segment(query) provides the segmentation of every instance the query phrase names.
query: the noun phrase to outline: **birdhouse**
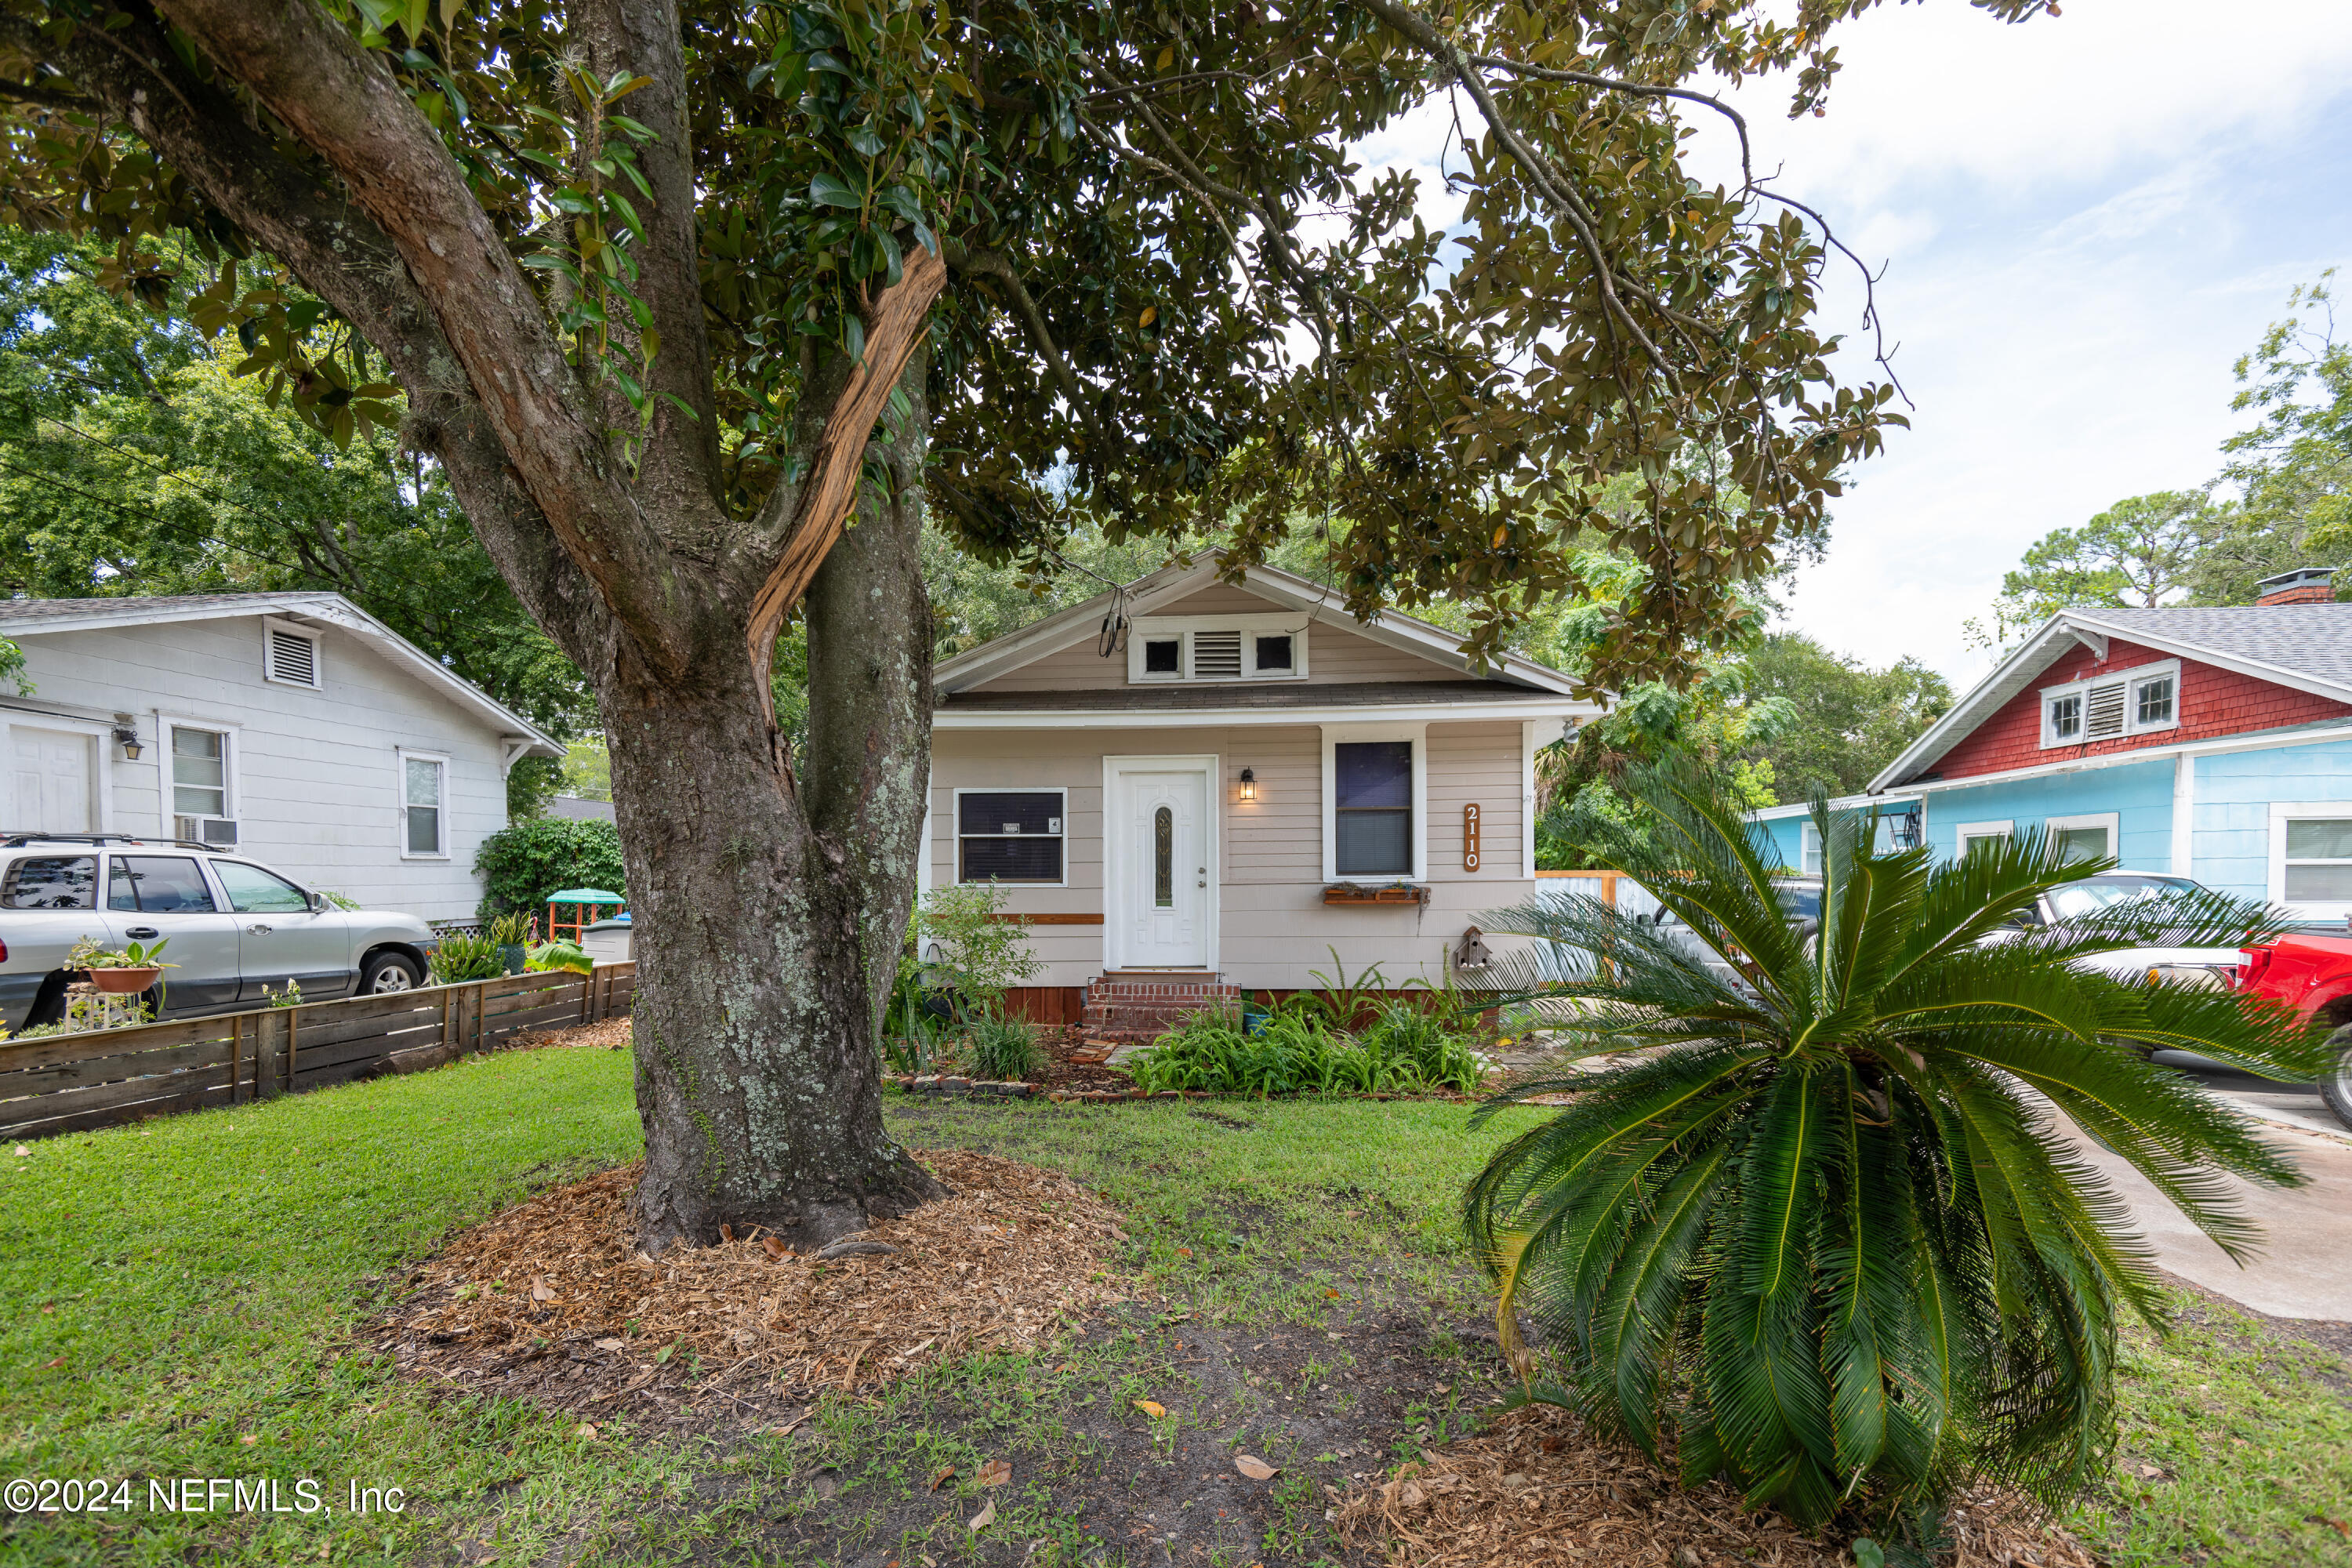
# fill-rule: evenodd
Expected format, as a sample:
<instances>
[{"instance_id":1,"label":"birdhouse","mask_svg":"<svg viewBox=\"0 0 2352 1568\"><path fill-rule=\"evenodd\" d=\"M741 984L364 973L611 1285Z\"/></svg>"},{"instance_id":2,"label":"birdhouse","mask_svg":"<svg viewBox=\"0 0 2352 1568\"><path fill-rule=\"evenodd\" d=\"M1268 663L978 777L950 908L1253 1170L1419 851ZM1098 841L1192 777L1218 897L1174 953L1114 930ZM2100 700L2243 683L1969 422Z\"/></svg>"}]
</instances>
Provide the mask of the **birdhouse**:
<instances>
[{"instance_id":1,"label":"birdhouse","mask_svg":"<svg viewBox=\"0 0 2352 1568\"><path fill-rule=\"evenodd\" d=\"M1475 924L1465 929L1454 948L1453 956L1454 967L1458 970L1478 969L1487 965L1491 956L1483 938L1483 931Z\"/></svg>"}]
</instances>

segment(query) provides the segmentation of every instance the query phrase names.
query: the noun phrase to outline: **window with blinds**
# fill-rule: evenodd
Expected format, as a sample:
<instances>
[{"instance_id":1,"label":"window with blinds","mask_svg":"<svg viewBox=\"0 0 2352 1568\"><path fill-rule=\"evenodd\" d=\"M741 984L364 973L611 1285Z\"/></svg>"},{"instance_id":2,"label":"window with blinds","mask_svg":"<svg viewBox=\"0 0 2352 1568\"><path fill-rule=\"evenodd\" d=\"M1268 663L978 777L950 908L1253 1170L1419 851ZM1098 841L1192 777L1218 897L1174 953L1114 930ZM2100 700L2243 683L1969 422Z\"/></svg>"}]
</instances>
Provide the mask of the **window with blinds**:
<instances>
[{"instance_id":1,"label":"window with blinds","mask_svg":"<svg viewBox=\"0 0 2352 1568\"><path fill-rule=\"evenodd\" d=\"M1060 883L1065 878L1066 792L1059 790L1033 791L960 791L957 797L958 879L961 882Z\"/></svg>"}]
</instances>

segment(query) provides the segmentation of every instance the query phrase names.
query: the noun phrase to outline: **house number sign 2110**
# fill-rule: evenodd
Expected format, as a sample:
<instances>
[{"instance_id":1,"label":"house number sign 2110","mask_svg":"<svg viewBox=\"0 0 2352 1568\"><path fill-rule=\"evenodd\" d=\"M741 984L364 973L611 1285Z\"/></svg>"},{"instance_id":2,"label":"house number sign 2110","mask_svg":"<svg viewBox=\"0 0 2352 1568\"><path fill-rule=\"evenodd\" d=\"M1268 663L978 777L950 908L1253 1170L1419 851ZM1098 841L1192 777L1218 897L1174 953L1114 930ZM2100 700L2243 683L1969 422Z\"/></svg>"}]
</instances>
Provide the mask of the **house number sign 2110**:
<instances>
[{"instance_id":1,"label":"house number sign 2110","mask_svg":"<svg viewBox=\"0 0 2352 1568\"><path fill-rule=\"evenodd\" d=\"M1464 868L1466 872L1476 872L1481 866L1480 839L1481 808L1476 803L1467 803L1464 808Z\"/></svg>"}]
</instances>

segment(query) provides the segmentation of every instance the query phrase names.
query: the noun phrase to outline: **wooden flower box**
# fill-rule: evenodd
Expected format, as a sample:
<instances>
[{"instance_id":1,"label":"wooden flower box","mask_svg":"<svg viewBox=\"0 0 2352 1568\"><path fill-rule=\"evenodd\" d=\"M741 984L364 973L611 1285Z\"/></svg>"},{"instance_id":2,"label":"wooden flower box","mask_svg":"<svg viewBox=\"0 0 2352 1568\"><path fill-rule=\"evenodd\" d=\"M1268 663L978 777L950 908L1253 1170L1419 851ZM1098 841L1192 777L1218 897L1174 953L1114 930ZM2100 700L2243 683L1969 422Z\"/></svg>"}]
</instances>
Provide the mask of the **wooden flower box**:
<instances>
[{"instance_id":1,"label":"wooden flower box","mask_svg":"<svg viewBox=\"0 0 2352 1568\"><path fill-rule=\"evenodd\" d=\"M1341 884L1326 887L1321 900L1327 905L1420 905L1428 902L1429 889L1419 886L1397 886L1371 887Z\"/></svg>"}]
</instances>

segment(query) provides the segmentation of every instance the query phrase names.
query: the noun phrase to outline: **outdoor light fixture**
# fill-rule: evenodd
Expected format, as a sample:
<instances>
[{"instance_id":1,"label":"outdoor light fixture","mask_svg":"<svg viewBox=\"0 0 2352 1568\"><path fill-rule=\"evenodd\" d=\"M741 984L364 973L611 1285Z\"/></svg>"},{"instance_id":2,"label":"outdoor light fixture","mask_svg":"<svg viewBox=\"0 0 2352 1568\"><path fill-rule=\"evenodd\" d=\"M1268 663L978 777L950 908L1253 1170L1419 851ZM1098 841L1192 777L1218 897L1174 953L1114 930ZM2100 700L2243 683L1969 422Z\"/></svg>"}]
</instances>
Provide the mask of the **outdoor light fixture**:
<instances>
[{"instance_id":1,"label":"outdoor light fixture","mask_svg":"<svg viewBox=\"0 0 2352 1568\"><path fill-rule=\"evenodd\" d=\"M1244 767L1241 772L1239 781L1239 799L1245 803L1254 803L1257 797L1256 785L1253 768Z\"/></svg>"},{"instance_id":2,"label":"outdoor light fixture","mask_svg":"<svg viewBox=\"0 0 2352 1568\"><path fill-rule=\"evenodd\" d=\"M112 731L112 739L121 745L126 760L135 762L139 760L143 749L136 727L129 725L118 725Z\"/></svg>"}]
</instances>

